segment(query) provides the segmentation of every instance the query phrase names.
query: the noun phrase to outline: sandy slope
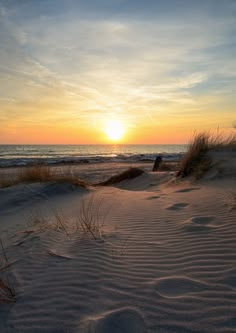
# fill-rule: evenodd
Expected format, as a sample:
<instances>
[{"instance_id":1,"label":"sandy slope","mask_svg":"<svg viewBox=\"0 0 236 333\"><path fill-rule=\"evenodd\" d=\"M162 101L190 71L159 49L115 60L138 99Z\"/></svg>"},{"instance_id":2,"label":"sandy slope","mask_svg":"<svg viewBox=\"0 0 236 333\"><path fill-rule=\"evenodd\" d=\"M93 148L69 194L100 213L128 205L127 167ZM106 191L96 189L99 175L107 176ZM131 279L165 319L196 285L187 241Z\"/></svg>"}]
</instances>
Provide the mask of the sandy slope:
<instances>
[{"instance_id":1,"label":"sandy slope","mask_svg":"<svg viewBox=\"0 0 236 333\"><path fill-rule=\"evenodd\" d=\"M235 177L225 182L221 179L207 180L194 184L170 181L174 177L167 173L155 174L150 173L133 180L121 183L116 187L112 187L84 190L63 184L42 184L22 185L0 190L0 228L9 260L13 264L7 271L16 288L16 303L0 305L0 316L1 332L64 333L68 332L95 333L197 332L201 333L210 332L236 332L236 208L232 193L236 187ZM76 229L81 201L88 200L92 195L94 199L89 208L97 218L98 223L104 219L104 225L99 227L103 237L96 240L90 235ZM32 215L45 216L52 227L39 229L39 224L32 227ZM66 230L56 230L54 222L55 211L65 220Z\"/></svg>"}]
</instances>

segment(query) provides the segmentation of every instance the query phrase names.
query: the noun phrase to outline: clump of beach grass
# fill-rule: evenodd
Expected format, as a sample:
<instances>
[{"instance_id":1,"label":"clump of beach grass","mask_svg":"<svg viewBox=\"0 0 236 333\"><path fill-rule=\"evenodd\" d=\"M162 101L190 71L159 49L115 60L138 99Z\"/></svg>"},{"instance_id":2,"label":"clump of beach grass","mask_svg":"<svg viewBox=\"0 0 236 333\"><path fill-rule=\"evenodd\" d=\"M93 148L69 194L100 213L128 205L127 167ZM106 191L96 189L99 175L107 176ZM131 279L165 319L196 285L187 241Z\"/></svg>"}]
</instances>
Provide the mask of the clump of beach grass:
<instances>
[{"instance_id":1,"label":"clump of beach grass","mask_svg":"<svg viewBox=\"0 0 236 333\"><path fill-rule=\"evenodd\" d=\"M69 183L73 185L78 186L85 188L89 185L86 182L75 176L70 167L61 169L56 171L58 172L53 172L51 167L47 165L43 164L34 164L34 165L22 168L13 176L11 178L5 174L0 174L0 188L7 187L23 183L30 183L41 182L39 183L48 182L52 182Z\"/></svg>"},{"instance_id":2,"label":"clump of beach grass","mask_svg":"<svg viewBox=\"0 0 236 333\"><path fill-rule=\"evenodd\" d=\"M19 172L18 177L19 181L24 182L44 182L49 180L52 178L52 174L50 169L48 166L40 164L34 164L34 165L27 167L24 168Z\"/></svg>"},{"instance_id":3,"label":"clump of beach grass","mask_svg":"<svg viewBox=\"0 0 236 333\"><path fill-rule=\"evenodd\" d=\"M228 135L224 135L218 132L216 134L212 134L209 132L204 132L200 133L195 133L189 145L188 151L180 162L178 171L177 176L181 177L194 176L196 179L201 178L202 175L212 168L212 160L208 153L211 151L224 150L228 150L232 151L236 150L236 134L232 133Z\"/></svg>"},{"instance_id":4,"label":"clump of beach grass","mask_svg":"<svg viewBox=\"0 0 236 333\"><path fill-rule=\"evenodd\" d=\"M65 218L64 214L58 210L54 208L51 208L51 214L45 215L39 210L37 211L31 212L29 216L29 221L27 229L22 232L27 234L34 233L41 233L52 230L59 232L63 232L67 234L68 236L69 232L69 223L67 218Z\"/></svg>"},{"instance_id":5,"label":"clump of beach grass","mask_svg":"<svg viewBox=\"0 0 236 333\"><path fill-rule=\"evenodd\" d=\"M143 170L139 168L132 167L118 174L111 177L105 181L101 182L95 185L107 186L115 184L128 179L132 179L137 177L143 174L144 172Z\"/></svg>"},{"instance_id":6,"label":"clump of beach grass","mask_svg":"<svg viewBox=\"0 0 236 333\"><path fill-rule=\"evenodd\" d=\"M177 176L184 177L195 174L199 168L199 166L201 166L205 164L208 159L207 154L207 153L209 149L209 137L210 136L205 133L195 133L191 143L190 144L187 152L183 158L180 162L179 169L177 173Z\"/></svg>"},{"instance_id":7,"label":"clump of beach grass","mask_svg":"<svg viewBox=\"0 0 236 333\"><path fill-rule=\"evenodd\" d=\"M46 215L39 211L31 212L29 218L29 222L28 226L22 233L30 234L33 233L42 233L50 231L53 231L65 233L68 236L74 235L77 233L85 234L91 236L94 240L102 239L103 229L107 215L112 207L105 207L105 202L103 198L94 194L82 198L79 202L79 208L78 213L76 219L69 218L59 210L54 208L51 209L51 214ZM20 242L18 245L22 243Z\"/></svg>"},{"instance_id":8,"label":"clump of beach grass","mask_svg":"<svg viewBox=\"0 0 236 333\"><path fill-rule=\"evenodd\" d=\"M105 222L105 221L110 209L107 209L102 215L103 202L103 198L99 198L94 195L92 195L88 198L81 199L79 207L79 211L77 221L77 229L82 230L83 233L90 236L95 240L102 239L102 235Z\"/></svg>"},{"instance_id":9,"label":"clump of beach grass","mask_svg":"<svg viewBox=\"0 0 236 333\"><path fill-rule=\"evenodd\" d=\"M214 136L214 134L206 133L207 136L208 134L209 148L209 149L214 150L221 150L236 151L236 133L234 132L232 132L227 135L218 131Z\"/></svg>"}]
</instances>

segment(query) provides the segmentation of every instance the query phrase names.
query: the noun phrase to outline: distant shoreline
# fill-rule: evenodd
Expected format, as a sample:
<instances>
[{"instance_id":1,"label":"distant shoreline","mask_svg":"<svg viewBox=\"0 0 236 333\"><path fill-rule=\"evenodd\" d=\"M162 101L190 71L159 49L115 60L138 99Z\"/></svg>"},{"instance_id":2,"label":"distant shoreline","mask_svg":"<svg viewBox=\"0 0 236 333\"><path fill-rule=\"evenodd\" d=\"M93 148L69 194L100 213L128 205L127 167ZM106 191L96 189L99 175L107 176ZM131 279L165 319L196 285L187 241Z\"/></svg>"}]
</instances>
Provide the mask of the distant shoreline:
<instances>
[{"instance_id":1,"label":"distant shoreline","mask_svg":"<svg viewBox=\"0 0 236 333\"><path fill-rule=\"evenodd\" d=\"M164 161L175 161L180 160L187 147L186 145L121 145L117 146L109 145L93 145L83 146L79 145L73 146L50 146L52 145L44 146L0 146L0 168L5 167L17 167L31 165L38 163L48 165L56 165L71 164L75 165L84 164L105 163L114 162L118 163L123 162L133 163L140 162L154 162L157 155L161 155Z\"/></svg>"}]
</instances>

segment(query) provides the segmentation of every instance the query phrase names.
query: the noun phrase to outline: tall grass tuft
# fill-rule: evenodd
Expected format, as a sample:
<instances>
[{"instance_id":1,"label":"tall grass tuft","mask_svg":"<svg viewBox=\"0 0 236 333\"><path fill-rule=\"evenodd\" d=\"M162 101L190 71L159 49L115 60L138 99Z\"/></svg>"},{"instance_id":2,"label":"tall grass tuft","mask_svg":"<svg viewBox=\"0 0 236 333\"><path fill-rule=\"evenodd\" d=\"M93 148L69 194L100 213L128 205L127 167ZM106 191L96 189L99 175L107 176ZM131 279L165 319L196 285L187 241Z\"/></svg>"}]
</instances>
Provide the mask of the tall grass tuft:
<instances>
[{"instance_id":1,"label":"tall grass tuft","mask_svg":"<svg viewBox=\"0 0 236 333\"><path fill-rule=\"evenodd\" d=\"M229 133L231 134L225 135L222 133L218 132L216 135L207 134L209 137L209 149L216 150L226 150L235 151L236 149L236 133L234 132Z\"/></svg>"},{"instance_id":2,"label":"tall grass tuft","mask_svg":"<svg viewBox=\"0 0 236 333\"><path fill-rule=\"evenodd\" d=\"M199 178L212 167L212 161L208 153L210 151L225 150L229 150L231 151L236 150L236 133L232 133L226 136L221 133L213 134L209 132L204 132L200 133L195 133L191 141L187 152L182 159L179 164L179 169L176 176L182 177L186 177L192 175L196 178Z\"/></svg>"},{"instance_id":3,"label":"tall grass tuft","mask_svg":"<svg viewBox=\"0 0 236 333\"><path fill-rule=\"evenodd\" d=\"M80 201L79 212L77 222L77 229L81 229L84 234L89 235L95 240L102 239L102 234L105 221L106 218L110 210L110 209L106 210L106 212L102 214L101 209L102 211L103 205L103 200L102 198L100 199L94 195L92 195L88 198L83 199Z\"/></svg>"},{"instance_id":4,"label":"tall grass tuft","mask_svg":"<svg viewBox=\"0 0 236 333\"><path fill-rule=\"evenodd\" d=\"M78 186L85 188L89 185L86 182L75 176L70 168L65 169L57 170L57 172L53 172L51 167L41 164L34 164L34 165L27 167L22 168L18 173L11 178L4 173L0 174L0 188L7 187L15 185L22 183L47 182L58 182L63 183L61 182L69 183L73 185Z\"/></svg>"},{"instance_id":5,"label":"tall grass tuft","mask_svg":"<svg viewBox=\"0 0 236 333\"><path fill-rule=\"evenodd\" d=\"M210 165L210 160L208 163L207 153L209 149L209 135L205 133L195 133L191 143L190 142L189 148L183 159L180 162L179 171L178 169L177 176L184 177L191 175L197 172L198 172L200 166L206 165L206 170Z\"/></svg>"}]
</instances>

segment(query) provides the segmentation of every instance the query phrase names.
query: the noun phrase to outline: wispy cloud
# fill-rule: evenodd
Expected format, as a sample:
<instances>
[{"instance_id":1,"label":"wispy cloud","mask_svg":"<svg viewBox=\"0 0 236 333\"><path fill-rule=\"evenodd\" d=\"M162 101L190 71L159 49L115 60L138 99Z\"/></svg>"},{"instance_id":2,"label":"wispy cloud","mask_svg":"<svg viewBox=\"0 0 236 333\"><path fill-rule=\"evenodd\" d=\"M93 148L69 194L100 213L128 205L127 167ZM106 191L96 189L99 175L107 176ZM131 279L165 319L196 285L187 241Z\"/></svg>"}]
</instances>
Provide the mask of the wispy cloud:
<instances>
[{"instance_id":1,"label":"wispy cloud","mask_svg":"<svg viewBox=\"0 0 236 333\"><path fill-rule=\"evenodd\" d=\"M210 0L207 8L202 2L191 9L188 5L177 8L177 2L171 2L172 9L168 1L148 1L149 6L144 7L142 1L124 1L118 0L101 2L99 9L94 2L59 1L58 8L54 10L48 0L39 8L35 1L12 2L13 5L0 6L0 44L0 82L1 86L0 99L0 119L6 123L13 119L24 122L41 123L52 121L64 123L78 122L80 126L99 121L111 114L116 114L132 126L140 124L148 118L158 124L160 119L177 113L182 120L190 115L203 114L203 109L208 120L216 104L211 96L218 94L222 105L235 106L236 101L232 94L236 87L236 70L234 56L236 49L234 38L236 26L233 14L236 10L234 2L228 1L224 6L219 2L215 7Z\"/></svg>"}]
</instances>

